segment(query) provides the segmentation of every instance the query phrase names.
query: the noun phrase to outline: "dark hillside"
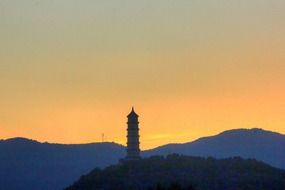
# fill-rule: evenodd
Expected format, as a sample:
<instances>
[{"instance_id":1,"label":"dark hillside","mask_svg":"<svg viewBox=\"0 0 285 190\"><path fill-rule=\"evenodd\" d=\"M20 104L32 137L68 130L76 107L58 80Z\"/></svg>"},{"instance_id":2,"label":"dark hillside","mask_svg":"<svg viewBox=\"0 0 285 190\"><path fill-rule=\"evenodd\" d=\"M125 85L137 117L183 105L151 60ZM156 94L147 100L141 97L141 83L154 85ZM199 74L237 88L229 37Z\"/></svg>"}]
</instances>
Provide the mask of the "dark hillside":
<instances>
[{"instance_id":1,"label":"dark hillside","mask_svg":"<svg viewBox=\"0 0 285 190\"><path fill-rule=\"evenodd\" d=\"M160 183L160 189L171 189L172 184L176 184L182 188L179 189L188 189L205 190L280 190L285 190L285 171L274 168L264 163L251 159L245 160L238 157L218 160L213 158L206 158L183 156L173 154L166 157L157 156L143 159L135 162L127 162L108 167L105 170L95 169L89 174L81 177L80 180L66 190L121 190L125 190L132 189L136 190L153 189Z\"/></svg>"}]
</instances>

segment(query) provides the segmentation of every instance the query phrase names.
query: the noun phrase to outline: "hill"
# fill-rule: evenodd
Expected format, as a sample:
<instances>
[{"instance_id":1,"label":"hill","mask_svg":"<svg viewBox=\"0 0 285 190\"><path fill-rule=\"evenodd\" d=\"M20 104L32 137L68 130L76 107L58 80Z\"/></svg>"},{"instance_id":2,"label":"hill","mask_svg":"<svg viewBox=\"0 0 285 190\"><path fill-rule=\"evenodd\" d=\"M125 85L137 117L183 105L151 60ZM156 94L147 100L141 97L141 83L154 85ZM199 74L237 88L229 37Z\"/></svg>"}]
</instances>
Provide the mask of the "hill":
<instances>
[{"instance_id":1,"label":"hill","mask_svg":"<svg viewBox=\"0 0 285 190\"><path fill-rule=\"evenodd\" d=\"M201 138L195 141L183 144L170 144L166 145L150 150L144 152L143 156L160 155L166 155L174 153L182 154L184 155L201 156L205 157L210 156L217 158L224 158L238 156L245 158L254 158L265 162L271 165L276 167L285 169L285 135L273 132L254 128L256 129L238 129L226 131L214 136Z\"/></svg>"},{"instance_id":2,"label":"hill","mask_svg":"<svg viewBox=\"0 0 285 190\"><path fill-rule=\"evenodd\" d=\"M61 189L70 184L80 177L83 174L88 172L95 167L105 167L117 163L118 159L123 157L125 153L123 146L113 143L97 143L77 145L67 145L57 144L41 143L32 140L21 138L13 138L15 139L1 140L0 143L0 189L19 190L30 190L34 189L49 190L53 189L54 190Z\"/></svg>"},{"instance_id":3,"label":"hill","mask_svg":"<svg viewBox=\"0 0 285 190\"><path fill-rule=\"evenodd\" d=\"M17 189L26 190L36 189L47 190L58 190L72 183L82 175L87 173L96 167L103 168L118 163L119 159L125 157L125 147L114 143L97 143L74 145L70 145L43 143L23 138L12 138L14 139L0 140L0 189L19 190ZM145 157L156 155L167 155L173 153L205 157L211 156L218 158L224 158L238 156L245 158L252 158L260 160L273 166L285 169L285 136L280 134L259 129L238 129L224 132L215 136L202 138L192 142L183 144L171 144L163 146L150 150L141 153Z\"/></svg>"},{"instance_id":4,"label":"hill","mask_svg":"<svg viewBox=\"0 0 285 190\"><path fill-rule=\"evenodd\" d=\"M239 158L232 158L217 160L213 158L206 158L183 156L173 154L166 157L156 156L133 162L123 162L120 164L108 167L105 170L95 169L87 175L80 177L82 178L71 186L65 189L68 190L133 190L156 189L164 189L213 190L285 190L285 170L277 169L258 161L252 159L246 160Z\"/></svg>"}]
</instances>

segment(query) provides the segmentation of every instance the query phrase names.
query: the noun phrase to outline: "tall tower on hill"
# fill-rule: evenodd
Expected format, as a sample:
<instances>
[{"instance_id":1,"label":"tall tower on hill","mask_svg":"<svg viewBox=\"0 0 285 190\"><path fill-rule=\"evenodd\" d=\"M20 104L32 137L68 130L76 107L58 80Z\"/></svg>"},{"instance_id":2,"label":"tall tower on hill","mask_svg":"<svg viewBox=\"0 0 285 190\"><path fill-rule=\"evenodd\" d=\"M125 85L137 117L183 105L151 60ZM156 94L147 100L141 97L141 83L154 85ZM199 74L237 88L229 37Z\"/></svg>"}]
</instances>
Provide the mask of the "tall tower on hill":
<instances>
[{"instance_id":1,"label":"tall tower on hill","mask_svg":"<svg viewBox=\"0 0 285 190\"><path fill-rule=\"evenodd\" d=\"M139 136L139 126L138 117L139 117L135 112L133 107L132 110L128 116L127 115L128 120L127 125L128 123L127 134L127 153L126 160L136 160L140 159Z\"/></svg>"}]
</instances>

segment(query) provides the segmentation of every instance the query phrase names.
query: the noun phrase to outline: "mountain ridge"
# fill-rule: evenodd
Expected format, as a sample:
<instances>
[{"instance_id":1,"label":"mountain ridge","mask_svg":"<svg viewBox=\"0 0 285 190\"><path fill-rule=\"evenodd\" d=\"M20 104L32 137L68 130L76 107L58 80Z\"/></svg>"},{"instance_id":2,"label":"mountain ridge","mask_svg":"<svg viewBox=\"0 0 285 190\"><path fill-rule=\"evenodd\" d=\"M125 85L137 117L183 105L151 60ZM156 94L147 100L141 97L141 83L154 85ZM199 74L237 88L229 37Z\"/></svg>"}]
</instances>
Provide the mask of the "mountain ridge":
<instances>
[{"instance_id":1,"label":"mountain ridge","mask_svg":"<svg viewBox=\"0 0 285 190\"><path fill-rule=\"evenodd\" d=\"M272 165L273 166L281 168L285 168L285 135L278 133L255 128L251 129L237 129L226 131L214 136L204 137L191 142L180 144L170 144L158 147L158 148L145 151L144 155L149 156L155 154L161 155L165 155L169 154L176 153L187 155L198 156L205 156L203 157L212 156L218 158L223 158L235 156L240 156L246 158L254 158L263 161Z\"/></svg>"},{"instance_id":2,"label":"mountain ridge","mask_svg":"<svg viewBox=\"0 0 285 190\"><path fill-rule=\"evenodd\" d=\"M115 142L97 142L81 143L62 143L50 142L44 141L46 142L41 142L37 140L29 139L31 138L21 137L12 137L14 138L0 139L0 143L3 142L21 143L23 143L27 142L28 143L43 144L58 145L62 145L66 146L70 145L74 146L79 145L90 145L107 144L116 144L123 147L125 146Z\"/></svg>"},{"instance_id":3,"label":"mountain ridge","mask_svg":"<svg viewBox=\"0 0 285 190\"><path fill-rule=\"evenodd\" d=\"M273 135L284 136L285 139L285 134L269 130L267 130L260 128L239 128L237 129L232 129L220 132L220 133L213 135L202 137L195 139L195 140L183 143L170 143L162 145L160 145L156 147L144 150L141 151L147 151L159 148L164 146L171 145L175 145L188 144L193 143L200 140L218 136L220 135L231 134L238 132L261 132L269 134L270 133ZM32 142L42 144L61 145L84 145L103 144L116 144L125 147L124 145L114 142L97 142L77 143L65 143L47 142L49 141L42 142L30 138L22 137L18 136L20 137L15 137L3 139L0 139L0 143L3 142L26 142Z\"/></svg>"}]
</instances>

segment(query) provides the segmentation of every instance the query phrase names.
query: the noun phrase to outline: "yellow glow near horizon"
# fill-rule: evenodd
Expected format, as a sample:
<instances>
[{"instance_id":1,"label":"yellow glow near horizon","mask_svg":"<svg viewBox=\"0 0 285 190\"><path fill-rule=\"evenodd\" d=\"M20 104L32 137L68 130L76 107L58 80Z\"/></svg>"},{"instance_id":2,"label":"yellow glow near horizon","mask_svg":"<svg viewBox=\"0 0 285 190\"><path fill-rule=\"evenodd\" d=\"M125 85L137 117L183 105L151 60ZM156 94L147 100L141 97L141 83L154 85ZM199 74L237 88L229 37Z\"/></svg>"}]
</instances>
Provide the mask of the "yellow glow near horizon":
<instances>
[{"instance_id":1,"label":"yellow glow near horizon","mask_svg":"<svg viewBox=\"0 0 285 190\"><path fill-rule=\"evenodd\" d=\"M210 0L200 1L134 1L128 0L121 2L113 0L107 2L67 0L57 1L24 1L18 0L14 1L2 0L0 4L0 120L0 139L21 136L43 141L63 143L81 143L101 141L101 133L105 134L106 140L126 144L126 116L134 104L140 117L142 150L168 143L191 141L203 136L213 135L225 130L237 128L251 128L255 127L285 133L285 44L285 0L272 0L232 1L226 0L214 1Z\"/></svg>"}]
</instances>

